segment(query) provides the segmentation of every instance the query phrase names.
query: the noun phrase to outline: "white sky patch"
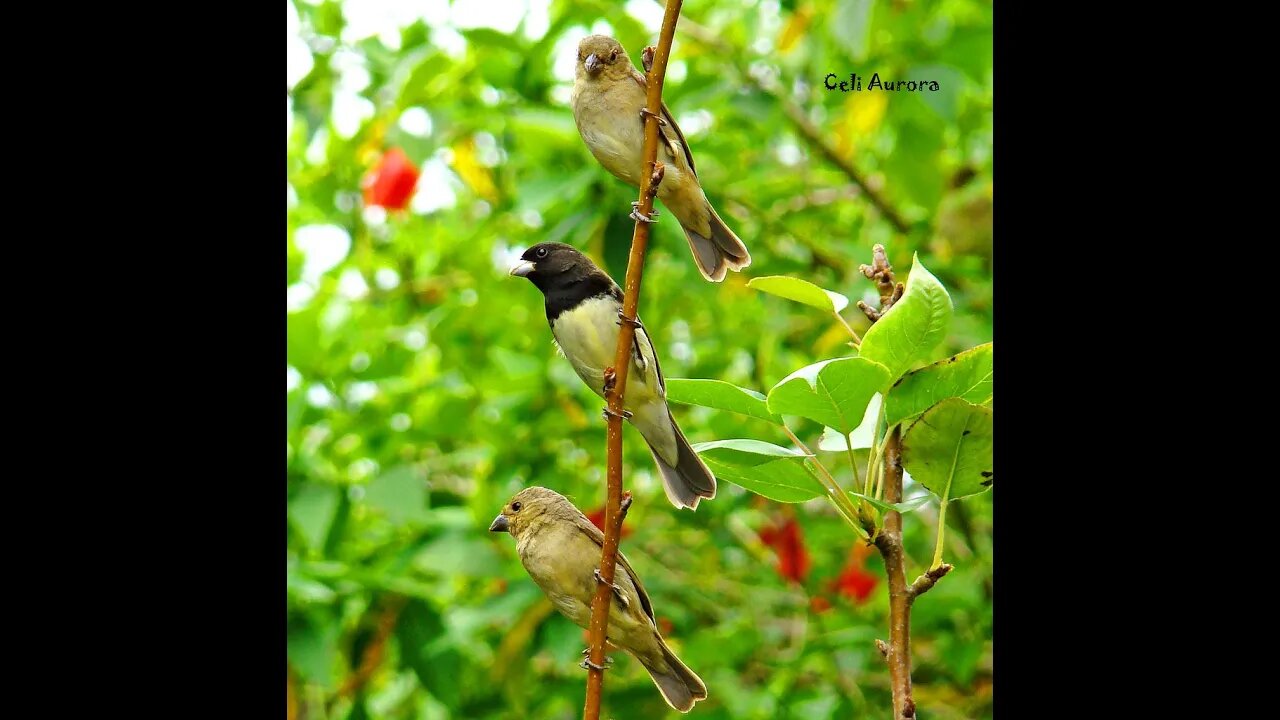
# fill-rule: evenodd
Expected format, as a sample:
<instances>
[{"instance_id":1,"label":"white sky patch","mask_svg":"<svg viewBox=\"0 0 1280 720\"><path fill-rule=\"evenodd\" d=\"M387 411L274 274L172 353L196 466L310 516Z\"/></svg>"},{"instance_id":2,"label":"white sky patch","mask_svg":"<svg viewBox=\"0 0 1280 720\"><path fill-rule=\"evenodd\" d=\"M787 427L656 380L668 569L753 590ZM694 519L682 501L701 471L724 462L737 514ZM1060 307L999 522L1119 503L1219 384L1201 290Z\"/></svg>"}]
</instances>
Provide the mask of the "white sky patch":
<instances>
[{"instance_id":1,"label":"white sky patch","mask_svg":"<svg viewBox=\"0 0 1280 720\"><path fill-rule=\"evenodd\" d=\"M315 294L315 289L311 286L305 283L295 283L287 287L286 294L286 304L287 312L291 313L299 311L305 308Z\"/></svg>"},{"instance_id":2,"label":"white sky patch","mask_svg":"<svg viewBox=\"0 0 1280 720\"><path fill-rule=\"evenodd\" d=\"M316 131L304 154L307 161L313 165L321 165L327 160L328 131L327 127L320 127Z\"/></svg>"},{"instance_id":3,"label":"white sky patch","mask_svg":"<svg viewBox=\"0 0 1280 720\"><path fill-rule=\"evenodd\" d=\"M704 110L697 110L692 112L682 114L677 118L677 122L686 137L695 137L701 134L711 127L715 117L708 111Z\"/></svg>"},{"instance_id":4,"label":"white sky patch","mask_svg":"<svg viewBox=\"0 0 1280 720\"><path fill-rule=\"evenodd\" d=\"M425 215L439 210L455 207L457 199L456 192L458 181L443 158L438 153L423 164L422 169L410 207L414 213Z\"/></svg>"},{"instance_id":5,"label":"white sky patch","mask_svg":"<svg viewBox=\"0 0 1280 720\"><path fill-rule=\"evenodd\" d=\"M490 86L486 85L480 90L480 99L485 105L491 107L497 105L501 99L501 93L496 89Z\"/></svg>"},{"instance_id":6,"label":"white sky patch","mask_svg":"<svg viewBox=\"0 0 1280 720\"><path fill-rule=\"evenodd\" d=\"M294 122L293 107L292 97L289 95L286 96L287 102L287 138L291 136L292 134ZM289 87L292 88L292 83Z\"/></svg>"},{"instance_id":7,"label":"white sky patch","mask_svg":"<svg viewBox=\"0 0 1280 720\"><path fill-rule=\"evenodd\" d=\"M348 268L340 276L337 290L340 295L350 300L358 300L367 295L369 288L360 271L354 268Z\"/></svg>"},{"instance_id":8,"label":"white sky patch","mask_svg":"<svg viewBox=\"0 0 1280 720\"><path fill-rule=\"evenodd\" d=\"M334 397L330 391L322 385L318 384L313 384L307 390L307 400L310 405L320 408L333 406Z\"/></svg>"},{"instance_id":9,"label":"white sky patch","mask_svg":"<svg viewBox=\"0 0 1280 720\"><path fill-rule=\"evenodd\" d=\"M525 18L525 26L524 33L525 37L531 40L539 40L546 34L550 26L549 12L551 0L529 0L527 14Z\"/></svg>"},{"instance_id":10,"label":"white sky patch","mask_svg":"<svg viewBox=\"0 0 1280 720\"><path fill-rule=\"evenodd\" d=\"M776 147L775 153L779 161L783 164L789 166L793 166L799 163L803 159L803 155L798 145L791 141L783 140Z\"/></svg>"},{"instance_id":11,"label":"white sky patch","mask_svg":"<svg viewBox=\"0 0 1280 720\"><path fill-rule=\"evenodd\" d=\"M514 246L509 246L505 240L496 240L492 246L491 255L491 261L496 271L505 276L520 260L521 256L527 247L522 245Z\"/></svg>"},{"instance_id":12,"label":"white sky patch","mask_svg":"<svg viewBox=\"0 0 1280 720\"><path fill-rule=\"evenodd\" d=\"M589 34L598 34L613 37L615 34L614 30L611 24L603 20L597 20L591 27Z\"/></svg>"},{"instance_id":13,"label":"white sky patch","mask_svg":"<svg viewBox=\"0 0 1280 720\"><path fill-rule=\"evenodd\" d=\"M287 393L291 392L299 387L300 387L302 379L301 373L295 368L293 366L287 365Z\"/></svg>"},{"instance_id":14,"label":"white sky patch","mask_svg":"<svg viewBox=\"0 0 1280 720\"><path fill-rule=\"evenodd\" d=\"M557 81L570 83L574 82L577 63L577 48L582 39L589 34L577 28L565 33L557 40L553 47L553 54L552 75Z\"/></svg>"},{"instance_id":15,"label":"white sky patch","mask_svg":"<svg viewBox=\"0 0 1280 720\"><path fill-rule=\"evenodd\" d=\"M660 30L663 17L665 13L664 7L650 0L628 0L625 5L625 10L627 14L639 21L649 30L656 33Z\"/></svg>"},{"instance_id":16,"label":"white sky patch","mask_svg":"<svg viewBox=\"0 0 1280 720\"><path fill-rule=\"evenodd\" d=\"M421 107L415 106L406 109L402 112L398 120L398 126L405 132L418 137L429 137L433 130L433 121L427 110Z\"/></svg>"},{"instance_id":17,"label":"white sky patch","mask_svg":"<svg viewBox=\"0 0 1280 720\"><path fill-rule=\"evenodd\" d=\"M301 24L294 4L289 1L287 11L287 84L289 91L311 71L314 65L312 54L306 43L301 36Z\"/></svg>"},{"instance_id":18,"label":"white sky patch","mask_svg":"<svg viewBox=\"0 0 1280 720\"><path fill-rule=\"evenodd\" d=\"M371 381L357 381L348 384L345 395L348 402L357 405L363 404L371 400L377 396L378 392L378 387L376 383Z\"/></svg>"},{"instance_id":19,"label":"white sky patch","mask_svg":"<svg viewBox=\"0 0 1280 720\"><path fill-rule=\"evenodd\" d=\"M421 329L415 328L411 328L403 334L402 342L407 349L414 351L422 350L426 345L428 340L427 336Z\"/></svg>"},{"instance_id":20,"label":"white sky patch","mask_svg":"<svg viewBox=\"0 0 1280 720\"><path fill-rule=\"evenodd\" d=\"M339 77L334 89L331 120L335 129L342 138L353 137L364 122L375 115L375 108L372 102L358 93L369 86L371 79L364 58L357 53L346 50L337 50L333 56L330 64Z\"/></svg>"},{"instance_id":21,"label":"white sky patch","mask_svg":"<svg viewBox=\"0 0 1280 720\"><path fill-rule=\"evenodd\" d=\"M400 282L400 275L395 269L383 267L378 269L375 273L375 283L381 290L390 290L398 286Z\"/></svg>"},{"instance_id":22,"label":"white sky patch","mask_svg":"<svg viewBox=\"0 0 1280 720\"><path fill-rule=\"evenodd\" d=\"M527 5L521 0L485 0L481 2L471 1L455 2L452 7L452 17L454 26L461 29L490 28L508 35L515 31L524 15Z\"/></svg>"},{"instance_id":23,"label":"white sky patch","mask_svg":"<svg viewBox=\"0 0 1280 720\"><path fill-rule=\"evenodd\" d=\"M369 205L362 209L362 217L367 225L374 226L380 226L386 224L387 214L386 209L380 206L374 205Z\"/></svg>"},{"instance_id":24,"label":"white sky patch","mask_svg":"<svg viewBox=\"0 0 1280 720\"><path fill-rule=\"evenodd\" d=\"M400 29L422 18L429 27L449 22L449 0L357 0L343 3L342 9L346 24L341 34L342 42L353 43L374 35L378 36L382 43L392 49L398 48L400 43Z\"/></svg>"},{"instance_id":25,"label":"white sky patch","mask_svg":"<svg viewBox=\"0 0 1280 720\"><path fill-rule=\"evenodd\" d=\"M666 76L664 80L664 85L667 80L677 83L682 82L687 76L687 64L682 60L678 60L669 62ZM639 67L636 69L643 71Z\"/></svg>"},{"instance_id":26,"label":"white sky patch","mask_svg":"<svg viewBox=\"0 0 1280 720\"><path fill-rule=\"evenodd\" d=\"M390 425L393 430L399 432L403 432L407 430L411 427L412 423L411 417L407 414L403 413L395 413L390 419Z\"/></svg>"},{"instance_id":27,"label":"white sky patch","mask_svg":"<svg viewBox=\"0 0 1280 720\"><path fill-rule=\"evenodd\" d=\"M339 226L328 224L299 226L294 235L294 244L304 255L304 261L301 273L303 281L314 286L323 274L344 260L350 249L351 241L349 233Z\"/></svg>"}]
</instances>

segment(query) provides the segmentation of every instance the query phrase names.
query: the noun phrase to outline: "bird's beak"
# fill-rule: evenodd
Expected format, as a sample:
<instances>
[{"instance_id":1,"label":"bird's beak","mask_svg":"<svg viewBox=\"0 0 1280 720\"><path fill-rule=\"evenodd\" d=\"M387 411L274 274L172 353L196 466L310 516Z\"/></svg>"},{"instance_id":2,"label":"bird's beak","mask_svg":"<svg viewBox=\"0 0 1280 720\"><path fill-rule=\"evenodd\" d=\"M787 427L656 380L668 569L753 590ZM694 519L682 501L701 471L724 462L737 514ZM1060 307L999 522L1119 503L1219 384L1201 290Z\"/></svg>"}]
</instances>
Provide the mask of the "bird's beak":
<instances>
[{"instance_id":1,"label":"bird's beak","mask_svg":"<svg viewBox=\"0 0 1280 720\"><path fill-rule=\"evenodd\" d=\"M509 523L508 519L505 515L499 514L490 526L488 531L495 532L509 532Z\"/></svg>"},{"instance_id":2,"label":"bird's beak","mask_svg":"<svg viewBox=\"0 0 1280 720\"><path fill-rule=\"evenodd\" d=\"M530 261L524 260L510 269L509 275L519 277L526 277L536 269L535 264Z\"/></svg>"},{"instance_id":3,"label":"bird's beak","mask_svg":"<svg viewBox=\"0 0 1280 720\"><path fill-rule=\"evenodd\" d=\"M584 62L587 71L593 73L597 70L600 65L600 61L597 55L595 53L588 55Z\"/></svg>"}]
</instances>

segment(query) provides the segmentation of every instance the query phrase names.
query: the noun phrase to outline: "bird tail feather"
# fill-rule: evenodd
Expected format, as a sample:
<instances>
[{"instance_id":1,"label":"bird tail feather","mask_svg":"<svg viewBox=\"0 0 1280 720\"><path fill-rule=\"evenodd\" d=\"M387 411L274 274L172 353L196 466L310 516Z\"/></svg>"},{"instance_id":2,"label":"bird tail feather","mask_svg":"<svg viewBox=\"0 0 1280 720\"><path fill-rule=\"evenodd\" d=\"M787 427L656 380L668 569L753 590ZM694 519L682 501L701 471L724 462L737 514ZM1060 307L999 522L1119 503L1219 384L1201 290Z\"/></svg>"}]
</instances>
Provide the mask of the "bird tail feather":
<instances>
[{"instance_id":1,"label":"bird tail feather","mask_svg":"<svg viewBox=\"0 0 1280 720\"><path fill-rule=\"evenodd\" d=\"M673 708L683 713L689 712L697 701L707 698L707 689L701 679L683 663L667 646L659 635L658 639L661 651L661 662L650 663L637 656L648 672L668 704Z\"/></svg>"},{"instance_id":2,"label":"bird tail feather","mask_svg":"<svg viewBox=\"0 0 1280 720\"><path fill-rule=\"evenodd\" d=\"M709 215L710 237L705 237L686 226L682 226L690 246L696 264L705 278L713 282L719 282L723 280L728 270L740 271L751 264L751 257L744 244L722 220L709 202L706 206Z\"/></svg>"},{"instance_id":3,"label":"bird tail feather","mask_svg":"<svg viewBox=\"0 0 1280 720\"><path fill-rule=\"evenodd\" d=\"M649 447L652 455L662 475L665 491L672 504L678 508L689 508L695 510L701 498L712 499L716 495L716 480L713 474L693 449L672 417L670 421L676 438L677 452L677 463L673 466L667 463L650 443Z\"/></svg>"}]
</instances>

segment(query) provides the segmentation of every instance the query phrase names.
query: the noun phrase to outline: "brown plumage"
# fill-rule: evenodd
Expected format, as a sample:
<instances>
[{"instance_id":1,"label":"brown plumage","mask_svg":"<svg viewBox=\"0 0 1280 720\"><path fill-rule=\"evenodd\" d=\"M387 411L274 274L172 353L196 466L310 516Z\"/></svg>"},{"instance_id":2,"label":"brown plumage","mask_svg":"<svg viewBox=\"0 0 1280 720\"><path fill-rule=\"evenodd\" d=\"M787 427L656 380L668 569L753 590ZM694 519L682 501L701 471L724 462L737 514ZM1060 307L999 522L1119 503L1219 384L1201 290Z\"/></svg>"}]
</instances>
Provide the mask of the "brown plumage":
<instances>
[{"instance_id":1,"label":"brown plumage","mask_svg":"<svg viewBox=\"0 0 1280 720\"><path fill-rule=\"evenodd\" d=\"M598 584L595 573L598 568L604 534L565 497L547 488L529 487L516 494L488 528L495 532L508 532L516 539L518 555L525 569L561 613L583 628L588 628L591 602ZM676 710L687 713L696 702L707 697L706 687L697 675L687 668L669 648L659 633L649 596L625 556L619 552L606 636L609 643L632 654L648 671L667 703Z\"/></svg>"},{"instance_id":2,"label":"brown plumage","mask_svg":"<svg viewBox=\"0 0 1280 720\"><path fill-rule=\"evenodd\" d=\"M639 187L643 160L644 118L641 112L646 106L646 79L635 67L618 40L602 35L592 35L581 41L578 47L576 77L571 99L575 121L581 136L593 155L610 173L634 187ZM751 264L751 257L742 241L725 225L707 199L698 179L691 150L667 107L663 102L658 159L665 164L664 178L659 186L658 197L679 222L687 237L695 262L703 276L713 282L723 281L727 270L739 271Z\"/></svg>"}]
</instances>

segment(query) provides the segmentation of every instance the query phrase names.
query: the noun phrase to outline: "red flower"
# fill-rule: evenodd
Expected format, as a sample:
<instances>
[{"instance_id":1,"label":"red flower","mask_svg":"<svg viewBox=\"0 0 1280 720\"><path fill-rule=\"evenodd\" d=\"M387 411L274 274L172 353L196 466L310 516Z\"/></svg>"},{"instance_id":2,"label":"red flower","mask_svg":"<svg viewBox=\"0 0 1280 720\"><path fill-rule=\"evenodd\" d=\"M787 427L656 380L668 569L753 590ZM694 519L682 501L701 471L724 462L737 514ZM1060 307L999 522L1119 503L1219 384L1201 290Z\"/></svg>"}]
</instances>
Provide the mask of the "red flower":
<instances>
[{"instance_id":1,"label":"red flower","mask_svg":"<svg viewBox=\"0 0 1280 720\"><path fill-rule=\"evenodd\" d=\"M400 148L390 148L362 181L364 201L367 206L379 206L389 209L400 210L406 207L416 185L420 172Z\"/></svg>"},{"instance_id":2,"label":"red flower","mask_svg":"<svg viewBox=\"0 0 1280 720\"><path fill-rule=\"evenodd\" d=\"M779 527L771 527L760 530L759 536L763 543L772 547L779 556L778 572L783 578L800 584L810 569L810 558L804 545L800 528L794 518L788 518L784 524Z\"/></svg>"},{"instance_id":3,"label":"red flower","mask_svg":"<svg viewBox=\"0 0 1280 720\"><path fill-rule=\"evenodd\" d=\"M853 600L858 604L862 604L867 600L878 583L879 578L864 568L865 559L871 552L871 548L860 542L855 544L850 553L849 559L842 573L830 584L831 588L840 594Z\"/></svg>"},{"instance_id":4,"label":"red flower","mask_svg":"<svg viewBox=\"0 0 1280 720\"><path fill-rule=\"evenodd\" d=\"M604 530L604 523L606 512L606 507L602 506L595 510L586 514L587 518L598 528L603 532ZM631 534L630 528L624 522L623 526L621 530L620 537L625 538ZM630 491L624 492L624 497L630 496Z\"/></svg>"},{"instance_id":5,"label":"red flower","mask_svg":"<svg viewBox=\"0 0 1280 720\"><path fill-rule=\"evenodd\" d=\"M811 611L815 613L820 613L829 610L832 606L830 602L826 597L820 596L815 596L811 598L810 605Z\"/></svg>"}]
</instances>

